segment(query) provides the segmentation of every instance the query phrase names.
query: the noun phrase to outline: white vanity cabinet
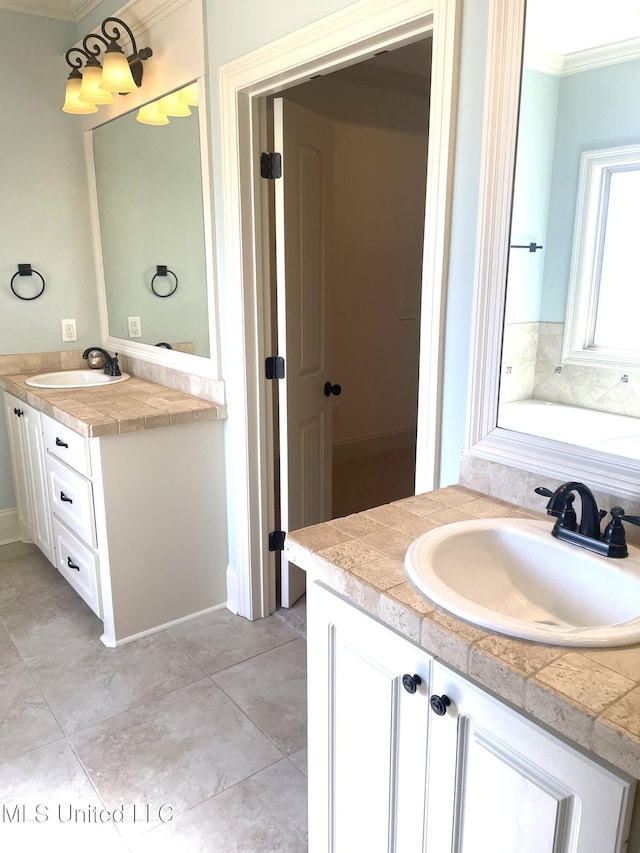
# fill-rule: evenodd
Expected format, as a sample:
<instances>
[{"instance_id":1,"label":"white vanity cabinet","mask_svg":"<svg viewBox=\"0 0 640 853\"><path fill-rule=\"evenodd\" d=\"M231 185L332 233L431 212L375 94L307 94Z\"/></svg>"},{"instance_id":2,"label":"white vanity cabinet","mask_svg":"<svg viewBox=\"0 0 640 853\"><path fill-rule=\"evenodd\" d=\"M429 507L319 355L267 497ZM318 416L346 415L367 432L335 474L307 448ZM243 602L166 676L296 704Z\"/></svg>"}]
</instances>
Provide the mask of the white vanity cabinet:
<instances>
[{"instance_id":1,"label":"white vanity cabinet","mask_svg":"<svg viewBox=\"0 0 640 853\"><path fill-rule=\"evenodd\" d=\"M52 509L55 544L55 560L58 570L98 616L103 619L103 612L99 570L98 542L96 530L89 444L89 440L47 416L42 415L45 450L48 498Z\"/></svg>"},{"instance_id":2,"label":"white vanity cabinet","mask_svg":"<svg viewBox=\"0 0 640 853\"><path fill-rule=\"evenodd\" d=\"M55 562L51 514L46 486L44 446L40 412L6 392L4 400L10 447L19 527L25 540L34 542L51 562Z\"/></svg>"},{"instance_id":3,"label":"white vanity cabinet","mask_svg":"<svg viewBox=\"0 0 640 853\"><path fill-rule=\"evenodd\" d=\"M225 475L219 461L224 458L223 423L207 419L144 429L144 418L133 418L132 431L97 437L84 436L5 392L19 517L25 538L32 539L103 622L102 643L113 647L226 604L226 544Z\"/></svg>"},{"instance_id":4,"label":"white vanity cabinet","mask_svg":"<svg viewBox=\"0 0 640 853\"><path fill-rule=\"evenodd\" d=\"M309 768L309 828L311 853L348 853L352 850L444 853L624 853L634 789L633 780L594 761L432 658L424 651L322 586L314 582L308 588ZM403 674L418 675L422 681L413 695L402 689ZM435 701L441 716L430 707L431 696Z\"/></svg>"},{"instance_id":5,"label":"white vanity cabinet","mask_svg":"<svg viewBox=\"0 0 640 853\"><path fill-rule=\"evenodd\" d=\"M308 662L309 845L311 853L350 853L354 851L411 853L423 851L430 685L432 660L429 655L316 583L308 585L307 633ZM413 679L416 689L412 694L403 687L403 675Z\"/></svg>"}]
</instances>

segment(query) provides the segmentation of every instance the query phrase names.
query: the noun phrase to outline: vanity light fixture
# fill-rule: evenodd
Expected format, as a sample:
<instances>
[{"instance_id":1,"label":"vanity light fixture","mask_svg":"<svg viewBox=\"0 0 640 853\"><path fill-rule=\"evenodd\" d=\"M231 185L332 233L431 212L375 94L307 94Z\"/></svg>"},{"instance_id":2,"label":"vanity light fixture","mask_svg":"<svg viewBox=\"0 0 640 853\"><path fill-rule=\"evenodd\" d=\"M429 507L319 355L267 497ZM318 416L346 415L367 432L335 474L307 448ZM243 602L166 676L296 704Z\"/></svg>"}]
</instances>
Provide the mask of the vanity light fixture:
<instances>
[{"instance_id":1,"label":"vanity light fixture","mask_svg":"<svg viewBox=\"0 0 640 853\"><path fill-rule=\"evenodd\" d=\"M180 97L179 92L174 92L161 98L158 104L158 108L161 113L167 116L174 117L183 117L191 115L191 111L188 105Z\"/></svg>"},{"instance_id":2,"label":"vanity light fixture","mask_svg":"<svg viewBox=\"0 0 640 853\"><path fill-rule=\"evenodd\" d=\"M157 126L170 124L167 116L159 110L159 101L155 101L140 108L136 119L139 123Z\"/></svg>"},{"instance_id":3,"label":"vanity light fixture","mask_svg":"<svg viewBox=\"0 0 640 853\"><path fill-rule=\"evenodd\" d=\"M138 50L133 33L126 23L119 18L109 17L101 23L101 33L91 33L84 37L81 47L70 48L64 56L71 69L67 82L65 102L62 111L75 114L93 113L97 111L97 104L114 103L113 93L126 94L134 91L141 86L143 68L141 63L152 55L152 51L149 47ZM132 52L127 58L118 41L125 33L131 42ZM98 58L104 49L103 67Z\"/></svg>"}]
</instances>

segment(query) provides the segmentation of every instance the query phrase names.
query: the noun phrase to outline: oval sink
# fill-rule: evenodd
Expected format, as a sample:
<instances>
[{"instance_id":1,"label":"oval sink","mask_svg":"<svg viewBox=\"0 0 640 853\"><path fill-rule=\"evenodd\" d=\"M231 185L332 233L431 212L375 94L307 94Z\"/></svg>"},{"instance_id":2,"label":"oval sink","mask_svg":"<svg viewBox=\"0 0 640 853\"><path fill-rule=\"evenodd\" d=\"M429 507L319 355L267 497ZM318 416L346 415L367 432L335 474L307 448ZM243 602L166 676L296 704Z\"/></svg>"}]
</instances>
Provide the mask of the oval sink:
<instances>
[{"instance_id":1,"label":"oval sink","mask_svg":"<svg viewBox=\"0 0 640 853\"><path fill-rule=\"evenodd\" d=\"M44 388L76 388L101 386L123 382L130 378L128 374L123 373L119 376L109 376L100 371L96 371L88 370L67 370L40 374L25 380L25 384L33 387Z\"/></svg>"},{"instance_id":2,"label":"oval sink","mask_svg":"<svg viewBox=\"0 0 640 853\"><path fill-rule=\"evenodd\" d=\"M617 559L603 557L551 537L551 522L508 518L451 523L426 533L411 544L405 558L405 573L421 593L451 613L478 626L515 637L557 645L581 647L627 645L640 642L640 549L629 546L629 558Z\"/></svg>"}]
</instances>

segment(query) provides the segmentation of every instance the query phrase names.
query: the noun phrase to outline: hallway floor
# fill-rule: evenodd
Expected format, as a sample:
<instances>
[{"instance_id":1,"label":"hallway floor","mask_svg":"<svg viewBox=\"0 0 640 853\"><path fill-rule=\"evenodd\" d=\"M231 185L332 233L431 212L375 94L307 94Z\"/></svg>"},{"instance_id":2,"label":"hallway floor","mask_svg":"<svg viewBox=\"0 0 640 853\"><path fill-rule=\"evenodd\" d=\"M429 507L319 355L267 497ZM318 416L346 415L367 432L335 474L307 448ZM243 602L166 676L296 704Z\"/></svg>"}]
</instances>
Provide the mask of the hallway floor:
<instances>
[{"instance_id":1,"label":"hallway floor","mask_svg":"<svg viewBox=\"0 0 640 853\"><path fill-rule=\"evenodd\" d=\"M7 852L37 849L102 852L259 853L307 850L306 755L306 641L282 620L274 617L251 623L223 609L113 650L100 643L101 623L35 547L19 544L0 547L0 849Z\"/></svg>"},{"instance_id":2,"label":"hallway floor","mask_svg":"<svg viewBox=\"0 0 640 853\"><path fill-rule=\"evenodd\" d=\"M378 454L334 463L332 481L332 518L338 518L385 504L414 494L415 466L415 447L392 450Z\"/></svg>"}]
</instances>

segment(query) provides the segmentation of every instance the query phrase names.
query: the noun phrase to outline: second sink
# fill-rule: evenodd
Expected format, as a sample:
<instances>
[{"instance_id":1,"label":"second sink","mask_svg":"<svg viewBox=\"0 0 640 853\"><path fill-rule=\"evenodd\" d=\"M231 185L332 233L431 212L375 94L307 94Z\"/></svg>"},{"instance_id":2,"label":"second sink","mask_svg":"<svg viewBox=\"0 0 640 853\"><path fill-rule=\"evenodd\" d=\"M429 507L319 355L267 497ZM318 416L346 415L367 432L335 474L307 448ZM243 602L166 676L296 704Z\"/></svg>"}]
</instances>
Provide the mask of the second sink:
<instances>
[{"instance_id":1,"label":"second sink","mask_svg":"<svg viewBox=\"0 0 640 853\"><path fill-rule=\"evenodd\" d=\"M455 615L476 625L512 636L557 645L583 647L625 645L640 642L640 549L629 547L629 557L618 561L603 557L552 538L549 522L507 518L487 519L449 524L429 532L412 543L405 558L405 572L416 587L434 602Z\"/></svg>"},{"instance_id":2,"label":"second sink","mask_svg":"<svg viewBox=\"0 0 640 853\"><path fill-rule=\"evenodd\" d=\"M125 372L118 376L111 376L99 371L85 369L83 370L67 370L40 374L25 380L25 384L33 387L66 389L108 385L128 380L130 377Z\"/></svg>"}]
</instances>

